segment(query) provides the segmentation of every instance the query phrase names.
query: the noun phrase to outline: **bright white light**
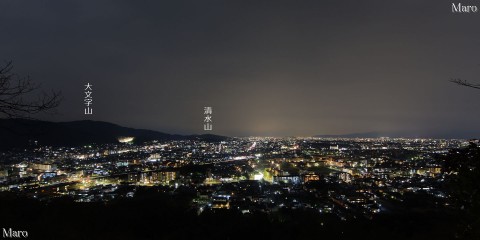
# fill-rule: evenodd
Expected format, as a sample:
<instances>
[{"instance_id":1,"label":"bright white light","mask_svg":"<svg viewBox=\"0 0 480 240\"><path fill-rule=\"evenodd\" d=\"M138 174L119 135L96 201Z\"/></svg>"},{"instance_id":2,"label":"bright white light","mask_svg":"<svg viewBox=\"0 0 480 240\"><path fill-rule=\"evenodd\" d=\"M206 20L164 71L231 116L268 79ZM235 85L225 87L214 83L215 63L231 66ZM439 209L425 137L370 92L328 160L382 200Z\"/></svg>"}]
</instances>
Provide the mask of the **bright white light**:
<instances>
[{"instance_id":1,"label":"bright white light","mask_svg":"<svg viewBox=\"0 0 480 240\"><path fill-rule=\"evenodd\" d=\"M119 137L118 140L120 143L128 143L134 140L134 137Z\"/></svg>"},{"instance_id":2,"label":"bright white light","mask_svg":"<svg viewBox=\"0 0 480 240\"><path fill-rule=\"evenodd\" d=\"M254 180L257 180L258 181L263 179L264 175L262 173L258 173L254 175Z\"/></svg>"}]
</instances>

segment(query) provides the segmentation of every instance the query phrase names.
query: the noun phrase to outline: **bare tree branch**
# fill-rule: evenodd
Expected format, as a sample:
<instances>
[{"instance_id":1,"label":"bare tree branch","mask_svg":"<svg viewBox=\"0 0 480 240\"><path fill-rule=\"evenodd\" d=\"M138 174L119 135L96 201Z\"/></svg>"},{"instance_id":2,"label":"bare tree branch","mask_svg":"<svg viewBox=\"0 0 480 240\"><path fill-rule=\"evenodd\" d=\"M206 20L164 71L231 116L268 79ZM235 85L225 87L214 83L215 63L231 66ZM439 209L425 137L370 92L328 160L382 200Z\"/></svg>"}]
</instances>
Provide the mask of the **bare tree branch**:
<instances>
[{"instance_id":1,"label":"bare tree branch","mask_svg":"<svg viewBox=\"0 0 480 240\"><path fill-rule=\"evenodd\" d=\"M463 86L469 87L477 89L480 89L480 84L477 84L471 83L465 80L459 79L451 79L450 82Z\"/></svg>"},{"instance_id":2,"label":"bare tree branch","mask_svg":"<svg viewBox=\"0 0 480 240\"><path fill-rule=\"evenodd\" d=\"M43 92L34 98L31 94L40 89L40 85L33 82L29 76L25 77L21 77L12 72L13 68L12 62L10 61L4 64L4 66L0 67L0 115L9 118L26 118L33 119L31 115L37 114L43 112L48 112L56 108L60 104L62 97L60 92L51 91L50 93Z\"/></svg>"}]
</instances>

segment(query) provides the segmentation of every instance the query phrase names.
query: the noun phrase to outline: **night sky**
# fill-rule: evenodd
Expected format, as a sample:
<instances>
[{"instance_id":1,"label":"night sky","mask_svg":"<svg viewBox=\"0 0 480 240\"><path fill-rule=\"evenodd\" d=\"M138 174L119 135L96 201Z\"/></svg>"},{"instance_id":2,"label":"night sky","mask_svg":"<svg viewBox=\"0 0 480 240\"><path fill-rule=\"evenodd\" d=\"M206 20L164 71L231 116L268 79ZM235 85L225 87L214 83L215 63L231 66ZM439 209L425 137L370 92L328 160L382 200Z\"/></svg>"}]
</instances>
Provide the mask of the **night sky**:
<instances>
[{"instance_id":1,"label":"night sky","mask_svg":"<svg viewBox=\"0 0 480 240\"><path fill-rule=\"evenodd\" d=\"M63 91L64 100L56 115L40 115L40 119L61 121L89 119L107 121L126 126L180 134L203 133L203 106L213 106L213 133L232 136L310 136L318 134L340 134L370 132L394 133L422 137L480 137L480 90L458 86L448 81L452 78L461 78L480 83L480 14L452 14L451 1L435 0L385 1L339 1L262 1L258 0L198 1L122 1L42 1L0 0L0 61L14 60L16 73L30 76L44 88ZM94 115L84 115L84 84L93 83ZM468 3L480 5L480 1L462 1Z\"/></svg>"}]
</instances>

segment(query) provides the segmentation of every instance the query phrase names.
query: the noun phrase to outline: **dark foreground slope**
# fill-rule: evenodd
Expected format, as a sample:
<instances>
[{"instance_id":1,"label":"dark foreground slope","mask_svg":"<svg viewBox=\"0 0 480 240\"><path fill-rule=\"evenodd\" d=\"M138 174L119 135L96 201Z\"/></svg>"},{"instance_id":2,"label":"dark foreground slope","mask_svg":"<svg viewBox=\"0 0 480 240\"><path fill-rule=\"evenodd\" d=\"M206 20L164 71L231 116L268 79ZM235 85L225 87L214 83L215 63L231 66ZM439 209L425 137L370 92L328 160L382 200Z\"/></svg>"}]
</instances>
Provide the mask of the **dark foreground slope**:
<instances>
[{"instance_id":1,"label":"dark foreground slope","mask_svg":"<svg viewBox=\"0 0 480 240\"><path fill-rule=\"evenodd\" d=\"M436 212L426 213L407 212L393 215L386 214L378 216L372 220L362 219L343 221L334 216L321 215L316 211L292 210L283 210L270 214L261 213L243 214L233 211L206 211L199 215L189 206L193 196L182 194L175 196L148 191L131 199L104 203L75 203L67 199L58 199L51 202L40 202L36 200L12 197L0 196L0 201L2 210L1 227L29 231L29 239L223 239L272 239L276 240L289 239L402 239L453 239L458 228L458 219L450 215Z\"/></svg>"}]
</instances>

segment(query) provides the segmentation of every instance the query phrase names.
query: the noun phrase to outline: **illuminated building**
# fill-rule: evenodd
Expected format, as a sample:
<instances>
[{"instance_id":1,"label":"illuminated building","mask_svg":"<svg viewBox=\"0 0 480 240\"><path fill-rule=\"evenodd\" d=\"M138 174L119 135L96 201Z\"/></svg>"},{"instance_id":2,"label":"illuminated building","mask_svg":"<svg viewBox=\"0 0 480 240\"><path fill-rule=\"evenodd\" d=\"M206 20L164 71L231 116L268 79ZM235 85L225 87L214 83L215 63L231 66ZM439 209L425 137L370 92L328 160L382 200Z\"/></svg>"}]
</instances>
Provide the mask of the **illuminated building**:
<instances>
[{"instance_id":1,"label":"illuminated building","mask_svg":"<svg viewBox=\"0 0 480 240\"><path fill-rule=\"evenodd\" d=\"M305 183L309 181L316 181L320 180L320 177L316 174L306 174L303 176L303 180Z\"/></svg>"}]
</instances>

